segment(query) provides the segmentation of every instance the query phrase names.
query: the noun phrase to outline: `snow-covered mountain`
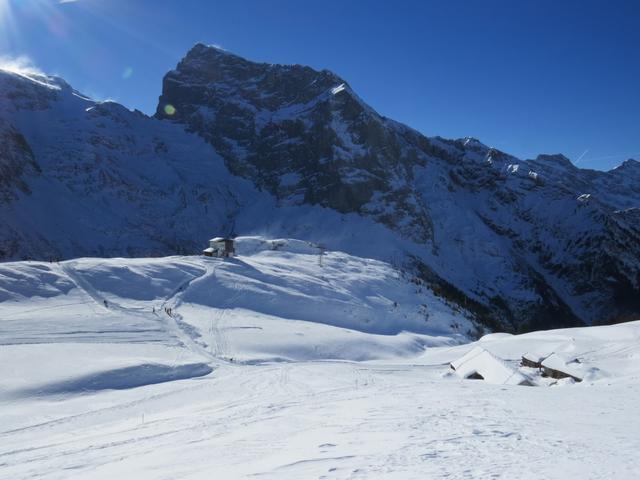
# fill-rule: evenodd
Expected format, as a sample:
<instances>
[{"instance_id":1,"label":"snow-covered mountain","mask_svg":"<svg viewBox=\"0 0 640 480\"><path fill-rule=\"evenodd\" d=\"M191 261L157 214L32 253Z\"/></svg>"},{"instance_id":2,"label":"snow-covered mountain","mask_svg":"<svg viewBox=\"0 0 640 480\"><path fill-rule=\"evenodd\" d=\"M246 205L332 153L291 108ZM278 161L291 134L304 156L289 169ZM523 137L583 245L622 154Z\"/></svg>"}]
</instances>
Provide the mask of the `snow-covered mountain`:
<instances>
[{"instance_id":1,"label":"snow-covered mountain","mask_svg":"<svg viewBox=\"0 0 640 480\"><path fill-rule=\"evenodd\" d=\"M578 169L561 154L523 161L471 139L451 140L428 137L376 113L336 74L300 66L257 64L213 47L196 45L172 72L166 75L156 117L151 118L116 104L89 100L59 78L0 72L0 196L1 208L0 257L6 259L94 256L142 256L197 252L213 234L255 234L299 238L357 255L387 261L418 274L434 293L471 311L484 325L508 330L542 328L631 319L640 312L640 163L631 159L609 173Z\"/></svg>"},{"instance_id":2,"label":"snow-covered mountain","mask_svg":"<svg viewBox=\"0 0 640 480\"><path fill-rule=\"evenodd\" d=\"M318 72L307 67L257 64L215 48L197 44L174 70L166 75L156 117L179 122L211 143L224 158L229 169L271 192L283 204L318 204L343 212L354 212L374 219L425 248L418 263L429 279L451 285L498 313L503 328L528 322L530 327L569 324L620 319L640 311L640 225L636 222L640 204L640 163L630 160L612 172L582 171L563 156L541 156L527 163L490 148L471 138L455 141L427 137L382 116L365 104L341 77L327 71Z\"/></svg>"},{"instance_id":3,"label":"snow-covered mountain","mask_svg":"<svg viewBox=\"0 0 640 480\"><path fill-rule=\"evenodd\" d=\"M60 79L18 75L0 71L0 108L2 119L3 153L0 162L3 173L3 200L1 213L4 226L0 246L2 258L67 258L83 255L148 255L187 251L194 248L212 231L224 230L237 207L236 197L249 198L254 189L248 183L229 175L210 147L196 137L167 122L160 122L111 102L99 103L83 97Z\"/></svg>"}]
</instances>

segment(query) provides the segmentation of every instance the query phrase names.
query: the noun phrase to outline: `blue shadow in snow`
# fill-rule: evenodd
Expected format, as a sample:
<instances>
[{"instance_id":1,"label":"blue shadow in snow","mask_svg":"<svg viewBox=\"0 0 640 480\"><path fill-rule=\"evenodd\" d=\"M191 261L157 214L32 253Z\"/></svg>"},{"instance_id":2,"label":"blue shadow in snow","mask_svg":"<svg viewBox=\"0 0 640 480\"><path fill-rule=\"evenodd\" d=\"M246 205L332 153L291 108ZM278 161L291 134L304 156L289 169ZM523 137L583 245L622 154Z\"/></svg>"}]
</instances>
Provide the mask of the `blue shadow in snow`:
<instances>
[{"instance_id":1,"label":"blue shadow in snow","mask_svg":"<svg viewBox=\"0 0 640 480\"><path fill-rule=\"evenodd\" d=\"M157 364L145 364L94 373L72 379L17 391L11 396L20 397L91 393L103 390L123 390L148 385L204 376L212 372L214 368L204 363L195 363L186 365L172 366Z\"/></svg>"}]
</instances>

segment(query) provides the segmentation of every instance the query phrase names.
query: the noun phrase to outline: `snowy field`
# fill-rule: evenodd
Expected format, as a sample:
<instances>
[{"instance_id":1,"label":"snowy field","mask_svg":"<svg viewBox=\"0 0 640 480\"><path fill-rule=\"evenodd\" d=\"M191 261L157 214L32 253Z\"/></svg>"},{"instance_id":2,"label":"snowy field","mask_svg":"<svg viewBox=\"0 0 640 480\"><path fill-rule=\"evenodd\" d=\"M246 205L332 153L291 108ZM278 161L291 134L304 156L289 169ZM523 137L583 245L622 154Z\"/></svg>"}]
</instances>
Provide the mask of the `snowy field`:
<instances>
[{"instance_id":1,"label":"snowy field","mask_svg":"<svg viewBox=\"0 0 640 480\"><path fill-rule=\"evenodd\" d=\"M611 326L539 332L525 335L490 334L471 344L465 334L474 326L456 311L384 263L330 251L321 257L314 246L296 241L269 242L249 237L238 242L239 258L227 260L193 257L150 259L78 259L57 264L26 262L0 264L0 479L226 478L329 479L387 478L510 479L640 479L640 441L640 322ZM557 353L583 381L542 379L534 369L521 369L538 387L503 385L458 378L447 365L478 346L505 360L507 367L516 369L523 353Z\"/></svg>"}]
</instances>

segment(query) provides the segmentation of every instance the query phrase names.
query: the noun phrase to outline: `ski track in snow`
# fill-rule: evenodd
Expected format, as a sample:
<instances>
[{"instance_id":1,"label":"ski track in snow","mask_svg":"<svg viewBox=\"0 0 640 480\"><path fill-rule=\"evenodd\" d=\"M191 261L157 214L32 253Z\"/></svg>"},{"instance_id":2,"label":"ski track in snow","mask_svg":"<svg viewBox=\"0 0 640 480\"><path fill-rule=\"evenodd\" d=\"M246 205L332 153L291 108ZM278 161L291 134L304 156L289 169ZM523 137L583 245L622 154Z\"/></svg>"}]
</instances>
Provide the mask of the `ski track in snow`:
<instances>
[{"instance_id":1,"label":"ski track in snow","mask_svg":"<svg viewBox=\"0 0 640 480\"><path fill-rule=\"evenodd\" d=\"M327 255L322 268L315 257L285 253L259 252L247 258L225 262L215 259L150 259L140 267L139 261L82 259L51 267L75 286L66 293L46 298L24 296L24 284L2 285L17 292L13 301L0 304L0 478L13 479L216 478L331 479L630 479L640 478L638 457L640 418L636 411L640 396L640 322L614 326L539 332L520 336L490 335L475 343L514 364L524 352L548 348L567 358L578 357L585 379L581 384L533 387L503 386L451 377L448 363L473 348L440 334L376 333L382 322L411 322L412 305L386 306L402 296L403 283L392 283L383 275L373 281L367 262L349 258L349 277L334 276L332 261L344 265L344 258ZM146 278L131 277L154 292L129 298L111 277L142 271L152 265L171 281L146 283ZM354 310L351 294L376 299L373 309ZM306 312L297 303L309 301L309 321L294 320ZM263 282L279 274L277 286ZM75 335L75 328L85 325L85 334ZM25 262L7 268L31 268ZM350 317L340 324L339 312ZM367 322L353 323L366 314ZM329 318L317 317L317 308Z\"/></svg>"},{"instance_id":2,"label":"ski track in snow","mask_svg":"<svg viewBox=\"0 0 640 480\"><path fill-rule=\"evenodd\" d=\"M208 265L204 272L199 276L188 280L179 286L161 305L159 309L159 315L166 320L167 328L175 334L180 340L184 346L194 353L205 357L212 361L216 359L215 355L209 354L209 352L198 343L192 331L188 329L180 314L172 310L179 305L181 294L193 283L215 274L215 267L211 268ZM171 314L165 313L165 307L172 308Z\"/></svg>"}]
</instances>

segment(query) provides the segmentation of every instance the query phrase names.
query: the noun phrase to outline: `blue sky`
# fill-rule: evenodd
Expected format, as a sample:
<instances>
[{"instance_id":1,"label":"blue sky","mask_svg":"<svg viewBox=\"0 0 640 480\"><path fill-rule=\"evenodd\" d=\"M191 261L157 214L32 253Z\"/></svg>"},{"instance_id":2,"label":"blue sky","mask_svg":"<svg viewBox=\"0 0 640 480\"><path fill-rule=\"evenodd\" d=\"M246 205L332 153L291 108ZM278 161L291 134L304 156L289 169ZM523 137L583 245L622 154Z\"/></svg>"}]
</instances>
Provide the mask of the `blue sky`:
<instances>
[{"instance_id":1,"label":"blue sky","mask_svg":"<svg viewBox=\"0 0 640 480\"><path fill-rule=\"evenodd\" d=\"M581 167L610 169L629 157L640 159L640 1L568 1L556 0L516 1L480 0L405 1L197 0L21 0L0 0L0 55L5 60L23 57L45 72L60 75L80 91L98 98L109 98L153 114L164 76L196 41L215 44L249 59L274 63L300 63L333 70L347 80L358 93L380 113L410 125L428 135L451 137L475 136L487 144L527 159L541 153L564 153Z\"/></svg>"}]
</instances>

